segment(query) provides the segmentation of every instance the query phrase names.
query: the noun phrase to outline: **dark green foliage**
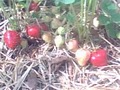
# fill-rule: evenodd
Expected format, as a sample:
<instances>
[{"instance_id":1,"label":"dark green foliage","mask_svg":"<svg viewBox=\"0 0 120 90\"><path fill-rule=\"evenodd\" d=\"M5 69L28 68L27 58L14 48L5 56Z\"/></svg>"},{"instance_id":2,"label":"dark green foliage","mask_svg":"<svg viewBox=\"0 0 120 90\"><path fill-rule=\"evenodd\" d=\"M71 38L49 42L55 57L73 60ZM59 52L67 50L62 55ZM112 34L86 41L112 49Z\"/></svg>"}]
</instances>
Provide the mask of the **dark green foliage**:
<instances>
[{"instance_id":1,"label":"dark green foliage","mask_svg":"<svg viewBox=\"0 0 120 90\"><path fill-rule=\"evenodd\" d=\"M117 28L120 24L120 13L119 8L116 4L111 1L113 0L102 0L100 7L102 10L101 16L100 14L98 18L98 19L101 25L105 25L106 31L109 37L115 38L119 38L120 40L120 34L119 36L120 31L119 28Z\"/></svg>"}]
</instances>

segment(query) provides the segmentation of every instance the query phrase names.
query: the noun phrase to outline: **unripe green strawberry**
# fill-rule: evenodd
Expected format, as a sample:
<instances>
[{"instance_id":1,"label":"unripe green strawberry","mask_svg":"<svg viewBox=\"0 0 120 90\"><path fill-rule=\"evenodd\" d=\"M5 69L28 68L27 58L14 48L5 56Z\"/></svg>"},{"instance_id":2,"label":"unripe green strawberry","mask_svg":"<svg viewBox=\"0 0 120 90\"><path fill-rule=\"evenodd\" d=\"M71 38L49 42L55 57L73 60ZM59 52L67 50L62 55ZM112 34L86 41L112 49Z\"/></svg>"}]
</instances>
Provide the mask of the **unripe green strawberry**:
<instances>
[{"instance_id":1,"label":"unripe green strawberry","mask_svg":"<svg viewBox=\"0 0 120 90\"><path fill-rule=\"evenodd\" d=\"M65 42L65 38L63 36L59 35L57 36L56 36L54 40L56 47L61 48L59 47L63 47L62 46Z\"/></svg>"},{"instance_id":2,"label":"unripe green strawberry","mask_svg":"<svg viewBox=\"0 0 120 90\"><path fill-rule=\"evenodd\" d=\"M59 35L64 35L66 31L64 27L58 27L57 32Z\"/></svg>"}]
</instances>

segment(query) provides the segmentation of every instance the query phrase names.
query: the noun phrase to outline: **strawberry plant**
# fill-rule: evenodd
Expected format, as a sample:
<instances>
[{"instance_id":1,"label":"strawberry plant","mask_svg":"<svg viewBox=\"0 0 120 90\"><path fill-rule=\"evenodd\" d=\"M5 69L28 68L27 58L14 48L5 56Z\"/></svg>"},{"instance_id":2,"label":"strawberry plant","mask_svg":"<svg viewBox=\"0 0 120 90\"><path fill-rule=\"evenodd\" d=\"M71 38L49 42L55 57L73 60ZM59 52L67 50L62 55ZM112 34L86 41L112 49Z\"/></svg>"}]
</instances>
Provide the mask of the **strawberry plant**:
<instances>
[{"instance_id":1,"label":"strawberry plant","mask_svg":"<svg viewBox=\"0 0 120 90\"><path fill-rule=\"evenodd\" d=\"M66 11L66 12L63 16L66 18L67 22L67 24L68 28L72 28L68 26L70 26L70 25L75 27L72 27L76 29L74 30L78 32L78 34L79 40L83 42L85 40L86 40L85 42L89 40L90 30L90 26L88 25L92 25L87 23L88 22L92 23L91 22L92 18L94 17L95 9L97 5L97 0L93 1L95 0L88 0L90 1L86 0L79 0L81 1L77 0L55 0L56 5L61 7L62 9L63 7L68 9L68 11ZM65 6L66 4L66 8Z\"/></svg>"},{"instance_id":2,"label":"strawberry plant","mask_svg":"<svg viewBox=\"0 0 120 90\"><path fill-rule=\"evenodd\" d=\"M119 30L120 18L120 13L119 8L115 2L119 0L5 0L9 2L4 2L4 0L0 0L0 15L2 19L0 21L0 90L34 90L38 89L43 90L82 90L80 89L89 90L94 90L90 88L97 85L99 87L103 85L105 87L113 86L115 90L115 87L119 87L119 83L120 79L115 75L119 75L119 60L115 59L119 56L119 52L117 55L116 51L120 52L119 51L119 45L115 43L114 45L108 41L103 34L107 32L108 36L114 40L119 40L120 36ZM97 46L102 48L95 49ZM106 32L102 31L103 29L107 31ZM115 41L118 43L120 41ZM17 49L16 47L20 45ZM4 40L4 43L1 42ZM8 48L4 47L7 46Z\"/></svg>"}]
</instances>

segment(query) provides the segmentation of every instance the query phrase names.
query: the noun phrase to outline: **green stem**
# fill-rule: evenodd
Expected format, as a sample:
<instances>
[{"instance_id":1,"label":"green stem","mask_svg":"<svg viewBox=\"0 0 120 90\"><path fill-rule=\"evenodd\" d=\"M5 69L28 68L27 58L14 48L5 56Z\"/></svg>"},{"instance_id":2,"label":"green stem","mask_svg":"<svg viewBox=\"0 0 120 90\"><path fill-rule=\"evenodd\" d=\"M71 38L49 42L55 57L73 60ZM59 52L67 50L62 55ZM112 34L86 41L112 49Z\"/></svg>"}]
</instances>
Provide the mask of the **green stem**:
<instances>
[{"instance_id":1,"label":"green stem","mask_svg":"<svg viewBox=\"0 0 120 90\"><path fill-rule=\"evenodd\" d=\"M16 25L12 27L14 27L15 30L18 29L19 25L17 12L18 12L17 9L15 5L16 3L15 0L12 0L13 4L12 6L13 6L13 9L15 13L15 19L14 19L16 23ZM14 14L12 16L14 16ZM16 25L17 25L17 26Z\"/></svg>"},{"instance_id":2,"label":"green stem","mask_svg":"<svg viewBox=\"0 0 120 90\"><path fill-rule=\"evenodd\" d=\"M97 0L93 0L91 5L92 7L92 14L90 22L90 26L92 22L91 22L94 17L95 12L97 4Z\"/></svg>"},{"instance_id":3,"label":"green stem","mask_svg":"<svg viewBox=\"0 0 120 90\"><path fill-rule=\"evenodd\" d=\"M80 23L83 23L82 19L84 18L83 11L84 13L84 8L83 3L84 5L84 0L81 0L81 4L80 7L81 5L80 11L80 15L81 19L80 17L81 21ZM80 24L81 26L81 30L83 30L83 26L84 25Z\"/></svg>"},{"instance_id":4,"label":"green stem","mask_svg":"<svg viewBox=\"0 0 120 90\"><path fill-rule=\"evenodd\" d=\"M73 14L75 17L75 21L74 26L77 27L77 31L79 36L79 40L81 38L80 35L81 31L80 30L81 25L80 27L81 23L80 25L76 12L75 14L75 10L72 4L70 6ZM82 29L81 28L81 30L82 30Z\"/></svg>"},{"instance_id":5,"label":"green stem","mask_svg":"<svg viewBox=\"0 0 120 90\"><path fill-rule=\"evenodd\" d=\"M89 19L89 23L90 21L88 28L89 31L92 23L92 19L93 20L96 8L97 4L97 0L89 0L88 5L87 12ZM90 34L90 31L89 32Z\"/></svg>"},{"instance_id":6,"label":"green stem","mask_svg":"<svg viewBox=\"0 0 120 90\"><path fill-rule=\"evenodd\" d=\"M92 4L92 0L89 0L88 5L87 11L88 13L90 9ZM93 7L94 7L94 6L93 5Z\"/></svg>"},{"instance_id":7,"label":"green stem","mask_svg":"<svg viewBox=\"0 0 120 90\"><path fill-rule=\"evenodd\" d=\"M90 12L90 23L88 28L89 28L90 31L90 26L92 25L92 21L94 17L95 12L97 4L97 0L89 0L89 2L87 11L89 14L90 9L92 9L91 13L92 12L91 14ZM94 43L90 37L89 39L90 41L93 49L95 49Z\"/></svg>"},{"instance_id":8,"label":"green stem","mask_svg":"<svg viewBox=\"0 0 120 90\"><path fill-rule=\"evenodd\" d=\"M94 0L92 4L93 8L92 6L92 16L94 16L97 4L97 0Z\"/></svg>"},{"instance_id":9,"label":"green stem","mask_svg":"<svg viewBox=\"0 0 120 90\"><path fill-rule=\"evenodd\" d=\"M87 19L88 12L87 14L86 9L86 0L84 0L84 9L83 16L84 28L83 30L86 31Z\"/></svg>"},{"instance_id":10,"label":"green stem","mask_svg":"<svg viewBox=\"0 0 120 90\"><path fill-rule=\"evenodd\" d=\"M30 3L31 5L32 0L26 0L26 12L27 16L30 16L29 9Z\"/></svg>"}]
</instances>

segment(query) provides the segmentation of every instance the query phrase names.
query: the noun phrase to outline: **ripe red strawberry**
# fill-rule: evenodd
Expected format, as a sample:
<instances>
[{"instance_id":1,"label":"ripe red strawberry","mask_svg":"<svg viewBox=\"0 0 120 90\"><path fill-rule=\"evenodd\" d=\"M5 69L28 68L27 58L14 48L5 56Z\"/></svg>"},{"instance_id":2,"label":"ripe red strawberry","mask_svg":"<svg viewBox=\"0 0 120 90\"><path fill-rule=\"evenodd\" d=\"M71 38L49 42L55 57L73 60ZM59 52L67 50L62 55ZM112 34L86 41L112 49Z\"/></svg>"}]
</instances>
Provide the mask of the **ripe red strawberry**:
<instances>
[{"instance_id":1,"label":"ripe red strawberry","mask_svg":"<svg viewBox=\"0 0 120 90\"><path fill-rule=\"evenodd\" d=\"M93 66L98 66L96 67L105 66L108 64L107 58L107 54L106 50L102 49L98 49L94 51L91 53L90 61Z\"/></svg>"},{"instance_id":2,"label":"ripe red strawberry","mask_svg":"<svg viewBox=\"0 0 120 90\"><path fill-rule=\"evenodd\" d=\"M37 2L32 1L30 4L29 9L29 11L35 10L33 11L39 11L40 9L40 8Z\"/></svg>"},{"instance_id":3,"label":"ripe red strawberry","mask_svg":"<svg viewBox=\"0 0 120 90\"><path fill-rule=\"evenodd\" d=\"M39 38L40 36L40 31L41 31L40 27L36 24L30 24L26 26L26 31L27 35L33 38Z\"/></svg>"},{"instance_id":4,"label":"ripe red strawberry","mask_svg":"<svg viewBox=\"0 0 120 90\"><path fill-rule=\"evenodd\" d=\"M9 31L6 31L4 34L4 41L7 47L11 49L14 49L20 44L21 40L19 33L16 31L11 31L13 30Z\"/></svg>"}]
</instances>

